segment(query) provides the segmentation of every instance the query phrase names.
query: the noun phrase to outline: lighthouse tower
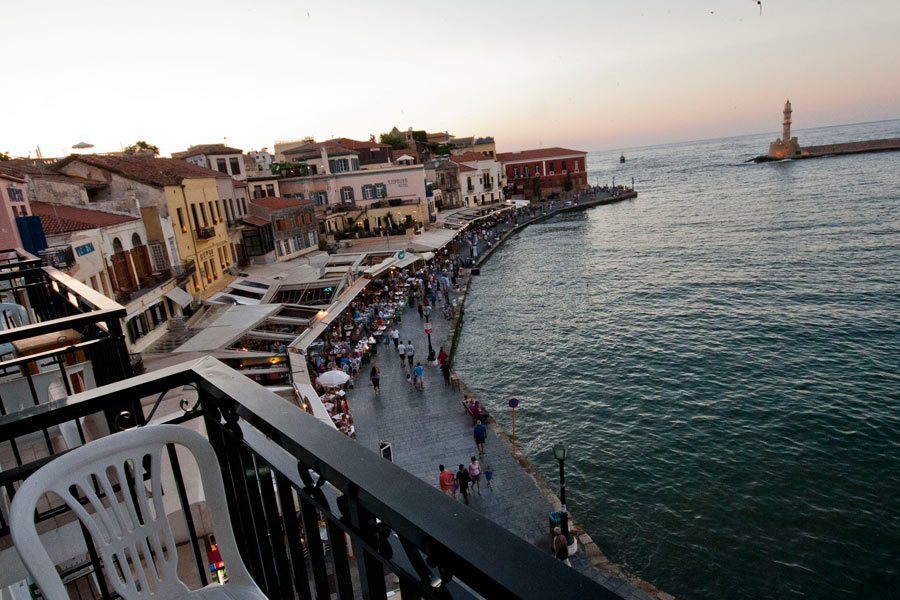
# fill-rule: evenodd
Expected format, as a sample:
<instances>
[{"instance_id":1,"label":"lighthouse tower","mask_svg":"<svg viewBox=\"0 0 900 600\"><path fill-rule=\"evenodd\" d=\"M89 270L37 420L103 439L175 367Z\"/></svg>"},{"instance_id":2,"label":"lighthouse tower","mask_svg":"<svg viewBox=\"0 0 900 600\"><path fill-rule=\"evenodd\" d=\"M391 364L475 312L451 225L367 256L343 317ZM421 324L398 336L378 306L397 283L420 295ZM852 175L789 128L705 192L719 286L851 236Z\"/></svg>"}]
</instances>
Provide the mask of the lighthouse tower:
<instances>
[{"instance_id":1,"label":"lighthouse tower","mask_svg":"<svg viewBox=\"0 0 900 600\"><path fill-rule=\"evenodd\" d=\"M799 155L801 152L798 141L796 137L791 137L792 110L790 101L788 99L784 105L783 116L783 124L782 137L771 143L768 155L773 158L788 158Z\"/></svg>"}]
</instances>

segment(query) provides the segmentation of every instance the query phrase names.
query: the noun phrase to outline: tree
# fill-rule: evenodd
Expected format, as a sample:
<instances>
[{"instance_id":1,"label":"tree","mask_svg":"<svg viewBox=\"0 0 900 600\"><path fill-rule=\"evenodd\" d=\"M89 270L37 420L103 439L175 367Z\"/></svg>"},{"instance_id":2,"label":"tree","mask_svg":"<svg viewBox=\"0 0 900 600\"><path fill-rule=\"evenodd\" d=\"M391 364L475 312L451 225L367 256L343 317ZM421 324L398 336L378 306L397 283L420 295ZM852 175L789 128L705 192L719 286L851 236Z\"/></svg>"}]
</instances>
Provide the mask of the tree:
<instances>
[{"instance_id":1,"label":"tree","mask_svg":"<svg viewBox=\"0 0 900 600\"><path fill-rule=\"evenodd\" d=\"M369 139L370 142L376 142L376 139L374 134L370 134Z\"/></svg>"},{"instance_id":2,"label":"tree","mask_svg":"<svg viewBox=\"0 0 900 600\"><path fill-rule=\"evenodd\" d=\"M387 144L391 146L395 150L404 149L408 148L407 144L401 135L395 135L388 133L381 133L379 139L380 143Z\"/></svg>"},{"instance_id":3,"label":"tree","mask_svg":"<svg viewBox=\"0 0 900 600\"><path fill-rule=\"evenodd\" d=\"M305 164L288 162L274 162L270 165L270 169L273 175L278 176L305 176L309 175L309 166Z\"/></svg>"},{"instance_id":4,"label":"tree","mask_svg":"<svg viewBox=\"0 0 900 600\"><path fill-rule=\"evenodd\" d=\"M159 155L159 150L157 146L151 144L141 140L130 146L125 147L124 153L128 155L139 154L147 154L152 153L153 157Z\"/></svg>"},{"instance_id":5,"label":"tree","mask_svg":"<svg viewBox=\"0 0 900 600\"><path fill-rule=\"evenodd\" d=\"M542 186L542 182L541 178L536 176L532 181L532 191L534 199L540 199L541 197Z\"/></svg>"},{"instance_id":6,"label":"tree","mask_svg":"<svg viewBox=\"0 0 900 600\"><path fill-rule=\"evenodd\" d=\"M450 144L433 142L428 144L428 145L432 152L435 156L448 155L452 155L452 148L453 148Z\"/></svg>"},{"instance_id":7,"label":"tree","mask_svg":"<svg viewBox=\"0 0 900 600\"><path fill-rule=\"evenodd\" d=\"M7 161L11 160L11 158L7 152L0 152L0 161Z\"/></svg>"},{"instance_id":8,"label":"tree","mask_svg":"<svg viewBox=\"0 0 900 600\"><path fill-rule=\"evenodd\" d=\"M424 130L412 131L413 139L420 142L427 143L427 134Z\"/></svg>"}]
</instances>

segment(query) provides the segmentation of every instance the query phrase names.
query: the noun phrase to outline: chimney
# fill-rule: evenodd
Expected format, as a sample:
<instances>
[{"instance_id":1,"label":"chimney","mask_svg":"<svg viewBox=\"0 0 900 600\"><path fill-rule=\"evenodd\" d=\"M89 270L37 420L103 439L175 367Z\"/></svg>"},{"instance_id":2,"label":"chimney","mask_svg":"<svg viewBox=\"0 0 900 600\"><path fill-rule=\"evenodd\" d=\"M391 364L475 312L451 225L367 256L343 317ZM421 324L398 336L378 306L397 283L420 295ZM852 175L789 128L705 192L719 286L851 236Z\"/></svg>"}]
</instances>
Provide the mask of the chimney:
<instances>
[{"instance_id":1,"label":"chimney","mask_svg":"<svg viewBox=\"0 0 900 600\"><path fill-rule=\"evenodd\" d=\"M328 158L328 154L326 149L323 145L320 149L321 156L323 164L323 173L329 176L330 172Z\"/></svg>"}]
</instances>

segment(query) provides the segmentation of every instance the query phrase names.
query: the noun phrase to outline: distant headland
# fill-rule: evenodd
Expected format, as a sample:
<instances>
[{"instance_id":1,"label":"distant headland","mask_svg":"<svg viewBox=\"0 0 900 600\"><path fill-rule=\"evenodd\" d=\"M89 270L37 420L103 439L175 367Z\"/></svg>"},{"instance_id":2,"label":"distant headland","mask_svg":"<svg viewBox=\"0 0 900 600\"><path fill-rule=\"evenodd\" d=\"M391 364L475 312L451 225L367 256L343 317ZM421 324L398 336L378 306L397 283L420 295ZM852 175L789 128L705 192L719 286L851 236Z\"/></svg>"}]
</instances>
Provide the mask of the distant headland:
<instances>
[{"instance_id":1,"label":"distant headland","mask_svg":"<svg viewBox=\"0 0 900 600\"><path fill-rule=\"evenodd\" d=\"M791 137L791 102L787 100L784 107L783 129L782 136L770 144L768 154L759 156L748 160L756 163L792 159L801 159L848 154L855 154L871 152L900 151L900 138L881 139L802 147L800 146L797 137Z\"/></svg>"}]
</instances>

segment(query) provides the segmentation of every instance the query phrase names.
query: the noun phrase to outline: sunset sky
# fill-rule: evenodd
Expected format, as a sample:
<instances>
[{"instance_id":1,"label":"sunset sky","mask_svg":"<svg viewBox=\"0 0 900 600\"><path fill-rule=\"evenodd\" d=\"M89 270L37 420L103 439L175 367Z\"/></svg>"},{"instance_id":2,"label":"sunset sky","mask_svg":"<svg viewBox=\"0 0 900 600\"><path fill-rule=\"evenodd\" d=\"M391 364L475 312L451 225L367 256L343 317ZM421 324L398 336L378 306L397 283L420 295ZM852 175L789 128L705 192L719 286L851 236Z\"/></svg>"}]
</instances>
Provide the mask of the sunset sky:
<instances>
[{"instance_id":1,"label":"sunset sky","mask_svg":"<svg viewBox=\"0 0 900 600\"><path fill-rule=\"evenodd\" d=\"M0 52L6 60L0 150L22 157L39 145L45 157L66 154L76 142L90 142L98 152L114 151L141 138L159 146L163 155L202 143L226 142L246 151L305 136L366 138L397 126L467 135L494 135L501 151L556 145L596 150L780 130L780 112L786 97L793 101L795 128L900 118L900 10L893 0L763 0L761 17L756 0L486 1L475 2L287 1L74 2L3 0Z\"/></svg>"}]
</instances>

